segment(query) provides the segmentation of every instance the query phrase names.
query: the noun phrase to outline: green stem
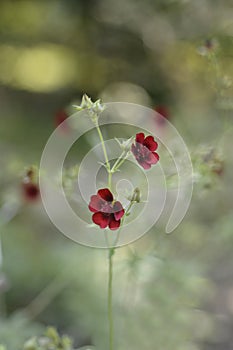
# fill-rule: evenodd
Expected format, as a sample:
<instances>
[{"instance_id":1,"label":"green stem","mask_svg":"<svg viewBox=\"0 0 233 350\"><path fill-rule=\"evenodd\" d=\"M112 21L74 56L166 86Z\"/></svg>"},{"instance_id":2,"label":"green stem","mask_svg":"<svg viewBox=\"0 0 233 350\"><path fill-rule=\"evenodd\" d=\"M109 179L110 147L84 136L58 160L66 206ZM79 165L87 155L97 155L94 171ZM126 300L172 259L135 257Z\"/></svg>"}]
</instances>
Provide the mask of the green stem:
<instances>
[{"instance_id":1,"label":"green stem","mask_svg":"<svg viewBox=\"0 0 233 350\"><path fill-rule=\"evenodd\" d=\"M126 210L124 215L121 221L121 225L117 233L116 240L115 238L114 246L116 246L118 242L120 233L122 229L125 219L126 215L127 217L134 203L135 202L131 201L127 209Z\"/></svg>"},{"instance_id":2,"label":"green stem","mask_svg":"<svg viewBox=\"0 0 233 350\"><path fill-rule=\"evenodd\" d=\"M104 155L108 174L108 186L111 191L112 183L112 174L119 169L120 166L124 163L128 156L128 152L127 152L124 150L111 169L111 167L108 158L107 150L106 149L103 136L100 128L97 121L96 121L95 125L100 139Z\"/></svg>"},{"instance_id":3,"label":"green stem","mask_svg":"<svg viewBox=\"0 0 233 350\"><path fill-rule=\"evenodd\" d=\"M112 183L112 173L110 170L108 173L108 186L111 191Z\"/></svg>"},{"instance_id":4,"label":"green stem","mask_svg":"<svg viewBox=\"0 0 233 350\"><path fill-rule=\"evenodd\" d=\"M114 346L113 347L114 337L114 333L113 318L113 314L112 295L112 291L113 271L113 257L115 250L114 248L110 248L109 251L109 261L108 280L108 313L109 333L109 350L113 350Z\"/></svg>"},{"instance_id":5,"label":"green stem","mask_svg":"<svg viewBox=\"0 0 233 350\"><path fill-rule=\"evenodd\" d=\"M96 128L100 139L104 155L106 164L108 171L110 171L110 166L108 158L107 152L104 141L102 133L100 128L98 124L96 124Z\"/></svg>"},{"instance_id":6,"label":"green stem","mask_svg":"<svg viewBox=\"0 0 233 350\"><path fill-rule=\"evenodd\" d=\"M123 151L120 156L116 161L115 163L112 167L111 172L114 173L114 172L116 168L116 167L121 160L122 160L125 153L125 151Z\"/></svg>"},{"instance_id":7,"label":"green stem","mask_svg":"<svg viewBox=\"0 0 233 350\"><path fill-rule=\"evenodd\" d=\"M98 124L99 123L96 123L96 127L101 143L105 159L107 171L108 173L108 186L111 191L112 183L112 173L110 165L108 158L107 152L104 141L102 133L100 128Z\"/></svg>"},{"instance_id":8,"label":"green stem","mask_svg":"<svg viewBox=\"0 0 233 350\"><path fill-rule=\"evenodd\" d=\"M114 171L118 170L120 166L124 163L128 156L128 152L125 157L120 161L116 167L114 167Z\"/></svg>"},{"instance_id":9,"label":"green stem","mask_svg":"<svg viewBox=\"0 0 233 350\"><path fill-rule=\"evenodd\" d=\"M113 248L109 248L109 257L108 262L109 260L108 271L108 314L109 334L109 350L113 350L114 348L114 333L113 314L112 296L113 288L113 284L112 286L113 278L113 256L115 252L115 248L111 247ZM131 201L126 211L121 223L121 227L123 226L125 216L129 213L132 206L133 206L134 202ZM122 229L120 228L115 242L114 245L116 244L119 238L119 234L121 230Z\"/></svg>"}]
</instances>

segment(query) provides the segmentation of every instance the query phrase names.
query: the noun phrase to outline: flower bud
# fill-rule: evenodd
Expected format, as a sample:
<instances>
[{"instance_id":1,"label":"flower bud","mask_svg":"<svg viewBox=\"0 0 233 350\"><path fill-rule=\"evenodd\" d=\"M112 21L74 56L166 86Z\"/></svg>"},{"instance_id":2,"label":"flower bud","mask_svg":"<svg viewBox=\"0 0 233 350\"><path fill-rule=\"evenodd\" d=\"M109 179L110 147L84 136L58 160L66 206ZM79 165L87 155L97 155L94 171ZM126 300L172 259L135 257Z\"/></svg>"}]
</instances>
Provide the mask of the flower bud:
<instances>
[{"instance_id":1,"label":"flower bud","mask_svg":"<svg viewBox=\"0 0 233 350\"><path fill-rule=\"evenodd\" d=\"M139 197L141 197L140 192L140 190L137 186L134 190L134 191L130 200L131 202L135 202L140 203L141 198Z\"/></svg>"},{"instance_id":2,"label":"flower bud","mask_svg":"<svg viewBox=\"0 0 233 350\"><path fill-rule=\"evenodd\" d=\"M74 108L79 111L87 109L90 115L91 119L95 120L98 119L99 114L102 113L105 108L105 106L100 102L102 101L98 100L94 102L92 102L91 98L84 94L82 98L81 104L78 106L74 105Z\"/></svg>"}]
</instances>

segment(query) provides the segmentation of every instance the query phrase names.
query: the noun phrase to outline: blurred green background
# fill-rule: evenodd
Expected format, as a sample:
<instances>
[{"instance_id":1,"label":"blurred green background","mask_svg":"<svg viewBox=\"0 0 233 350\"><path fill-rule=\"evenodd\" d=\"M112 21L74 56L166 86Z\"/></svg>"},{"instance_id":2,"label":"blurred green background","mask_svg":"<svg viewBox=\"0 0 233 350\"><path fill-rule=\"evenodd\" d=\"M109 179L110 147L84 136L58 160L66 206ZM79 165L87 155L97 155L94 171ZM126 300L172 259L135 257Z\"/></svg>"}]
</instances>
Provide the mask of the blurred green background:
<instances>
[{"instance_id":1,"label":"blurred green background","mask_svg":"<svg viewBox=\"0 0 233 350\"><path fill-rule=\"evenodd\" d=\"M116 339L116 349L197 350L229 350L233 348L233 223L232 214L233 194L231 177L233 168L232 133L233 88L231 84L233 69L233 9L231 0L123 0L11 1L1 0L0 6L0 204L14 203L13 208L1 209L0 216L2 247L2 260L0 284L1 313L0 322L0 343L7 345L9 350L18 350L28 337L41 333L46 325L53 325L61 332L73 336L76 347L92 343L99 349L107 349L107 320L106 297L107 275L107 252L79 246L61 235L50 222L40 202L26 204L21 197L20 188L24 169L31 164L38 164L44 145L57 124L57 113L62 110L72 114L72 104L80 101L83 93L87 93L93 100L134 102L153 108L166 109L168 117L182 135L193 157L195 188L190 210L182 223L172 235L165 235L163 227L156 227L140 241L117 251L114 273L114 300Z\"/></svg>"}]
</instances>

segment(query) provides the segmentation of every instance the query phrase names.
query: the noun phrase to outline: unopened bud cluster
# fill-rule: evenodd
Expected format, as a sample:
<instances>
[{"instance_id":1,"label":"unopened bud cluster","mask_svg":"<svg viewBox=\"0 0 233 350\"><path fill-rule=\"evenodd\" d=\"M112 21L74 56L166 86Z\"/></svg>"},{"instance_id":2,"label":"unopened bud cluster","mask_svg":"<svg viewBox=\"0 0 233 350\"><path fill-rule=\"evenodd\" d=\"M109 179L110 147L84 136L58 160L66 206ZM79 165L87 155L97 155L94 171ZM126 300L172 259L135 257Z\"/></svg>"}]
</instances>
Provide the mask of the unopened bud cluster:
<instances>
[{"instance_id":1,"label":"unopened bud cluster","mask_svg":"<svg viewBox=\"0 0 233 350\"><path fill-rule=\"evenodd\" d=\"M104 111L105 107L101 102L99 98L97 101L93 102L90 97L88 97L85 93L82 98L81 104L78 106L79 105L74 105L74 108L78 111L87 110L92 120L94 121L98 120L99 115Z\"/></svg>"}]
</instances>

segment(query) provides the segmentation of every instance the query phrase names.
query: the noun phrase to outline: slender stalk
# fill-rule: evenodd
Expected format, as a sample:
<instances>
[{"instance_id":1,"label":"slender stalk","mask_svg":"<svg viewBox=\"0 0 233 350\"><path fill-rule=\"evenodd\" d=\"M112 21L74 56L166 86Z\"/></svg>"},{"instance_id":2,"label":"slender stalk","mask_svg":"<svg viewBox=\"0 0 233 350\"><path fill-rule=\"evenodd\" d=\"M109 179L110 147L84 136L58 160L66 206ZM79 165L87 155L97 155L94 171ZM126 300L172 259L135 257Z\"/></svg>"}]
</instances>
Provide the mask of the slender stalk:
<instances>
[{"instance_id":1,"label":"slender stalk","mask_svg":"<svg viewBox=\"0 0 233 350\"><path fill-rule=\"evenodd\" d=\"M112 183L112 173L110 165L108 158L107 152L104 141L102 133L100 128L98 124L99 123L96 123L96 127L101 143L105 159L107 171L108 173L108 186L111 191Z\"/></svg>"},{"instance_id":2,"label":"slender stalk","mask_svg":"<svg viewBox=\"0 0 233 350\"><path fill-rule=\"evenodd\" d=\"M111 169L111 167L109 161L108 156L103 137L102 132L99 126L98 121L96 121L95 124L97 130L101 143L105 159L107 171L108 173L108 186L111 191L112 183L112 174L119 169L120 166L124 163L128 156L128 152L127 152L124 150Z\"/></svg>"},{"instance_id":3,"label":"slender stalk","mask_svg":"<svg viewBox=\"0 0 233 350\"><path fill-rule=\"evenodd\" d=\"M113 292L113 257L115 252L115 248L113 247L109 248L109 252L108 263L109 261L108 268L108 314L109 334L109 350L113 350L114 348L114 333L113 312L112 296ZM114 246L117 244L122 226L124 222L124 219L130 211L134 203L135 202L131 201L126 211L121 223L121 227L118 232L115 242L114 241Z\"/></svg>"},{"instance_id":4,"label":"slender stalk","mask_svg":"<svg viewBox=\"0 0 233 350\"><path fill-rule=\"evenodd\" d=\"M115 247L109 248L108 265L108 297L107 301L108 313L109 337L109 350L114 350L114 334L113 311L113 306L112 302L113 296L113 256L115 252ZM108 186L111 191L112 184L112 175L124 162L128 156L128 152L123 151L121 155L114 164L111 168L108 158L107 150L106 149L103 136L100 128L97 121L96 123L96 127L101 143L105 159L107 172L108 172ZM125 214L128 214L134 202L131 202ZM117 243L121 229L120 229L117 236L115 244ZM124 218L123 218L121 227L123 224ZM107 236L106 238L108 243Z\"/></svg>"},{"instance_id":5,"label":"slender stalk","mask_svg":"<svg viewBox=\"0 0 233 350\"><path fill-rule=\"evenodd\" d=\"M100 139L104 155L106 164L108 171L110 171L110 166L108 158L107 152L104 141L102 133L100 128L98 124L96 124L96 128Z\"/></svg>"},{"instance_id":6,"label":"slender stalk","mask_svg":"<svg viewBox=\"0 0 233 350\"><path fill-rule=\"evenodd\" d=\"M113 247L114 248L109 248L109 255L108 276L108 313L109 333L109 350L114 350L114 333L113 312L112 298L113 286L113 256L115 252L115 248ZM121 227L118 232L116 239L114 243L114 247L117 244L119 237L120 232L124 221L125 215L124 216L122 220ZM130 202L125 214L128 214L134 202Z\"/></svg>"},{"instance_id":7,"label":"slender stalk","mask_svg":"<svg viewBox=\"0 0 233 350\"><path fill-rule=\"evenodd\" d=\"M111 172L113 173L115 171L116 167L119 163L124 157L123 157L125 153L125 151L123 151L112 167Z\"/></svg>"},{"instance_id":8,"label":"slender stalk","mask_svg":"<svg viewBox=\"0 0 233 350\"><path fill-rule=\"evenodd\" d=\"M118 164L114 169L114 171L118 170L120 166L124 163L128 156L128 154L125 154L127 155L123 158L121 160Z\"/></svg>"},{"instance_id":9,"label":"slender stalk","mask_svg":"<svg viewBox=\"0 0 233 350\"><path fill-rule=\"evenodd\" d=\"M109 248L108 267L108 300L107 304L108 310L108 314L109 336L109 350L113 350L114 335L113 316L112 295L113 290L112 286L113 276L113 257L115 250L114 248ZM112 176L113 172L112 172L108 158L108 156L103 137L101 130L98 124L99 123L96 123L96 127L101 143L105 159L107 172L108 172L108 186L111 191L112 183ZM108 245L108 241L106 236L107 243Z\"/></svg>"},{"instance_id":10,"label":"slender stalk","mask_svg":"<svg viewBox=\"0 0 233 350\"><path fill-rule=\"evenodd\" d=\"M113 346L114 340L114 334L113 315L112 295L113 287L112 289L113 275L113 257L115 250L114 248L110 248L109 251L109 256L108 275L108 313L109 333L109 350L113 350L114 348L114 344Z\"/></svg>"},{"instance_id":11,"label":"slender stalk","mask_svg":"<svg viewBox=\"0 0 233 350\"><path fill-rule=\"evenodd\" d=\"M112 173L110 170L108 173L108 186L111 191L112 183Z\"/></svg>"},{"instance_id":12,"label":"slender stalk","mask_svg":"<svg viewBox=\"0 0 233 350\"><path fill-rule=\"evenodd\" d=\"M121 221L121 225L117 233L116 240L115 238L114 246L116 246L118 242L120 233L122 229L125 219L126 215L127 217L134 203L135 202L131 201L127 209L126 210L124 215Z\"/></svg>"}]
</instances>

